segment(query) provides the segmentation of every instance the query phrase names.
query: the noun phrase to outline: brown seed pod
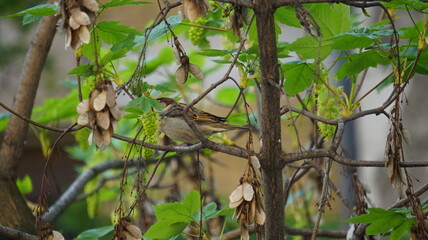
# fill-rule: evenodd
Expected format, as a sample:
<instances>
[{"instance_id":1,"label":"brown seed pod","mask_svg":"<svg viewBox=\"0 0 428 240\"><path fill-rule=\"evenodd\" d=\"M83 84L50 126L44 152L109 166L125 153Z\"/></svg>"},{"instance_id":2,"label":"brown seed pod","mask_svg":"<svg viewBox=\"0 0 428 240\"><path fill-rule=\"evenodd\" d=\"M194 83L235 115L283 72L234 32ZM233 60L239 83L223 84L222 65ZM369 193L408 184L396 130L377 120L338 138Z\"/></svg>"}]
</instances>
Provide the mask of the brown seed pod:
<instances>
[{"instance_id":1,"label":"brown seed pod","mask_svg":"<svg viewBox=\"0 0 428 240\"><path fill-rule=\"evenodd\" d=\"M80 0L82 6L93 12L95 12L95 13L99 11L99 6L97 2L98 1L92 0Z\"/></svg>"},{"instance_id":2,"label":"brown seed pod","mask_svg":"<svg viewBox=\"0 0 428 240\"><path fill-rule=\"evenodd\" d=\"M88 117L88 113L86 113L79 115L79 116L77 121L78 125L83 126L87 126L89 124Z\"/></svg>"},{"instance_id":3,"label":"brown seed pod","mask_svg":"<svg viewBox=\"0 0 428 240\"><path fill-rule=\"evenodd\" d=\"M108 130L110 126L110 120L109 111L105 110L104 111L100 111L96 113L97 125L103 129L106 130Z\"/></svg>"},{"instance_id":4,"label":"brown seed pod","mask_svg":"<svg viewBox=\"0 0 428 240\"><path fill-rule=\"evenodd\" d=\"M110 83L111 84L107 84L105 90L107 95L106 96L107 105L111 108L115 106L116 104L116 98L114 89L112 84Z\"/></svg>"},{"instance_id":5,"label":"brown seed pod","mask_svg":"<svg viewBox=\"0 0 428 240\"><path fill-rule=\"evenodd\" d=\"M106 100L107 102L106 96L107 98L107 93L105 91L101 91L94 99L92 108L93 107L95 111L101 111L106 105ZM94 91L98 91L99 92L98 90L94 90Z\"/></svg>"},{"instance_id":6,"label":"brown seed pod","mask_svg":"<svg viewBox=\"0 0 428 240\"><path fill-rule=\"evenodd\" d=\"M132 224L129 224L125 226L126 230L126 231L130 233L130 235L137 239L141 239L142 235L142 233L140 229L136 226Z\"/></svg>"},{"instance_id":7,"label":"brown seed pod","mask_svg":"<svg viewBox=\"0 0 428 240\"><path fill-rule=\"evenodd\" d=\"M186 67L185 65L181 65L176 71L176 80L179 85L183 85L187 81L188 77L188 70L187 72Z\"/></svg>"},{"instance_id":8,"label":"brown seed pod","mask_svg":"<svg viewBox=\"0 0 428 240\"><path fill-rule=\"evenodd\" d=\"M86 26L82 26L77 30L78 38L82 43L87 44L90 42L90 34L89 30Z\"/></svg>"},{"instance_id":9,"label":"brown seed pod","mask_svg":"<svg viewBox=\"0 0 428 240\"><path fill-rule=\"evenodd\" d=\"M201 80L205 79L204 78L204 75L202 71L197 65L189 63L189 68L190 74L191 72L193 76Z\"/></svg>"},{"instance_id":10,"label":"brown seed pod","mask_svg":"<svg viewBox=\"0 0 428 240\"><path fill-rule=\"evenodd\" d=\"M253 199L254 195L254 190L252 185L247 182L245 182L241 185L243 186L242 192L243 190L243 196L244 200L249 201L251 201Z\"/></svg>"}]
</instances>

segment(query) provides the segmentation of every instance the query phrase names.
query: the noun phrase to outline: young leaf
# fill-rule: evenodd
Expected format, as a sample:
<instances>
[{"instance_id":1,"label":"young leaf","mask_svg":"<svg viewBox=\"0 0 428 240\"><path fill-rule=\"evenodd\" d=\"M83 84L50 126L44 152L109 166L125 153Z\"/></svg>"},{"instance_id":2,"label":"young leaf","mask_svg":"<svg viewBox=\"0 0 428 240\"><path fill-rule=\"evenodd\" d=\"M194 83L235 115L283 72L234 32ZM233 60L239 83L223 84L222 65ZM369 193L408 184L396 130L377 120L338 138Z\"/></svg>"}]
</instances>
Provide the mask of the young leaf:
<instances>
[{"instance_id":1,"label":"young leaf","mask_svg":"<svg viewBox=\"0 0 428 240\"><path fill-rule=\"evenodd\" d=\"M16 183L17 186L20 192L24 195L32 192L33 191L33 187L31 178L27 175L24 175L26 176L21 179L22 178L17 178Z\"/></svg>"},{"instance_id":2,"label":"young leaf","mask_svg":"<svg viewBox=\"0 0 428 240\"><path fill-rule=\"evenodd\" d=\"M308 63L300 61L292 61L294 62L289 62L283 65L283 69L285 80L284 85L285 91L286 89L287 94L294 95L304 90L310 86L315 78L315 76L311 67Z\"/></svg>"},{"instance_id":3,"label":"young leaf","mask_svg":"<svg viewBox=\"0 0 428 240\"><path fill-rule=\"evenodd\" d=\"M141 1L137 0L112 0L108 2L102 5L107 8L108 7L114 7L128 5L135 5L148 4L152 4L152 2Z\"/></svg>"},{"instance_id":4,"label":"young leaf","mask_svg":"<svg viewBox=\"0 0 428 240\"><path fill-rule=\"evenodd\" d=\"M361 52L363 53L352 54L343 58L347 60L340 68L336 74L337 78L341 80L346 78L357 74L370 67L375 67L379 64L383 65L387 65L389 63L388 59L384 56L380 55L376 50L370 50L372 51Z\"/></svg>"},{"instance_id":5,"label":"young leaf","mask_svg":"<svg viewBox=\"0 0 428 240\"><path fill-rule=\"evenodd\" d=\"M389 238L391 240L399 240L403 236L406 231L409 232L411 228L415 222L415 218L408 218L400 225L396 227L392 230L390 235Z\"/></svg>"},{"instance_id":6,"label":"young leaf","mask_svg":"<svg viewBox=\"0 0 428 240\"><path fill-rule=\"evenodd\" d=\"M24 10L17 13L6 16L4 16L0 17L1 18L7 18L19 16L29 15L42 16L46 16L54 14L58 11L59 8L56 6L52 4L42 4Z\"/></svg>"},{"instance_id":7,"label":"young leaf","mask_svg":"<svg viewBox=\"0 0 428 240\"><path fill-rule=\"evenodd\" d=\"M334 5L326 3L320 3L322 4L316 3L318 4L309 4L307 5L310 11L310 12L321 29L322 36L327 38L342 33L350 31L352 26L352 20L350 12L350 6L343 4L334 4Z\"/></svg>"},{"instance_id":8,"label":"young leaf","mask_svg":"<svg viewBox=\"0 0 428 240\"><path fill-rule=\"evenodd\" d=\"M72 75L76 75L82 77L88 77L94 75L94 65L87 64L83 64L76 67L67 73L67 74Z\"/></svg>"},{"instance_id":9,"label":"young leaf","mask_svg":"<svg viewBox=\"0 0 428 240\"><path fill-rule=\"evenodd\" d=\"M284 6L286 7L281 7L276 10L275 15L275 19L279 21L281 23L289 26L298 28L302 28L302 27L299 20L297 19L294 7L288 6Z\"/></svg>"},{"instance_id":10,"label":"young leaf","mask_svg":"<svg viewBox=\"0 0 428 240\"><path fill-rule=\"evenodd\" d=\"M324 41L321 37L321 44L314 38L312 36L308 35L309 36L302 37L293 42L285 48L292 51L294 51L303 59L315 59L319 57L320 57L320 61L324 59L330 54L332 50L331 46L331 42L327 41Z\"/></svg>"},{"instance_id":11,"label":"young leaf","mask_svg":"<svg viewBox=\"0 0 428 240\"><path fill-rule=\"evenodd\" d=\"M119 43L123 41L127 38L129 34L136 34L134 35L140 34L138 31L131 27L123 25L118 21L102 21L97 24L96 27L99 31L98 32L99 37L105 42L109 44L114 44Z\"/></svg>"},{"instance_id":12,"label":"young leaf","mask_svg":"<svg viewBox=\"0 0 428 240\"><path fill-rule=\"evenodd\" d=\"M358 48L363 48L368 47L374 43L375 42L374 40L379 38L379 36L376 36L372 34L358 33L344 33L337 35L326 40L332 43L331 44L332 49L339 50L348 50Z\"/></svg>"},{"instance_id":13,"label":"young leaf","mask_svg":"<svg viewBox=\"0 0 428 240\"><path fill-rule=\"evenodd\" d=\"M201 203L200 195L198 191L194 190L191 190L186 196L183 200L183 204L186 208L187 207L189 215L191 215L198 211L200 207Z\"/></svg>"},{"instance_id":14,"label":"young leaf","mask_svg":"<svg viewBox=\"0 0 428 240\"><path fill-rule=\"evenodd\" d=\"M75 240L97 240L107 235L112 234L113 234L114 228L114 226L105 226L103 227L96 228L94 229L90 229L83 232L79 234Z\"/></svg>"},{"instance_id":15,"label":"young leaf","mask_svg":"<svg viewBox=\"0 0 428 240\"><path fill-rule=\"evenodd\" d=\"M168 221L164 220L163 221L159 221L152 225L143 236L146 240L146 238L153 239L165 239L170 238L179 234L183 232L186 227L188 223L186 222L174 222L172 223Z\"/></svg>"}]
</instances>

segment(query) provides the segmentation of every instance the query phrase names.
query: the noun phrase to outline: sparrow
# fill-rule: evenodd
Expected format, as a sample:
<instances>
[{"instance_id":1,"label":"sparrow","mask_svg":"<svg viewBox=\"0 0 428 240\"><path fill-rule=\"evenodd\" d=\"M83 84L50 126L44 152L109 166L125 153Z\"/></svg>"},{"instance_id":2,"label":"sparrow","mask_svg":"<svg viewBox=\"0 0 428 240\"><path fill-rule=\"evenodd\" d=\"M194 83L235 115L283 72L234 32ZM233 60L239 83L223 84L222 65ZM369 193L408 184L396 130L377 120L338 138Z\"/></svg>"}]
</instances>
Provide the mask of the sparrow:
<instances>
[{"instance_id":1,"label":"sparrow","mask_svg":"<svg viewBox=\"0 0 428 240\"><path fill-rule=\"evenodd\" d=\"M159 102L164 104L164 108L161 117L159 125L160 131L162 132L170 138L174 140L178 140L188 144L194 144L200 142L200 139L196 136L183 117L183 109L187 106L186 104L177 102L170 98L161 97L157 99ZM238 126L225 123L226 119L203 111L195 107L191 107L187 113L189 118L196 126L201 133L206 138L215 133L216 133L239 129L243 129L247 130L248 128L244 126Z\"/></svg>"}]
</instances>

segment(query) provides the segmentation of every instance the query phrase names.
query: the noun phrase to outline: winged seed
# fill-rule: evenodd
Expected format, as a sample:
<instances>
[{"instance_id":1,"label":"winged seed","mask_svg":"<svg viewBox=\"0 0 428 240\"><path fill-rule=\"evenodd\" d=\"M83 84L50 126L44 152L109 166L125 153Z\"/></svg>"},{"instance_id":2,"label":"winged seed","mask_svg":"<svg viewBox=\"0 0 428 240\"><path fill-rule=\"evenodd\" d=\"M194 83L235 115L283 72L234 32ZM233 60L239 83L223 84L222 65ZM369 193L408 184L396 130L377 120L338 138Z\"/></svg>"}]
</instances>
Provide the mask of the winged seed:
<instances>
[{"instance_id":1,"label":"winged seed","mask_svg":"<svg viewBox=\"0 0 428 240\"><path fill-rule=\"evenodd\" d=\"M245 182L242 184L243 188L243 196L244 200L249 201L251 201L253 199L254 195L254 190L252 185L247 182Z\"/></svg>"},{"instance_id":2,"label":"winged seed","mask_svg":"<svg viewBox=\"0 0 428 240\"><path fill-rule=\"evenodd\" d=\"M204 75L202 71L197 65L191 63L189 64L189 68L190 74L191 72L193 76L201 80L205 79L204 78Z\"/></svg>"},{"instance_id":3,"label":"winged seed","mask_svg":"<svg viewBox=\"0 0 428 240\"><path fill-rule=\"evenodd\" d=\"M95 97L93 104L94 110L99 111L100 111L105 108L106 102L106 91L103 91Z\"/></svg>"},{"instance_id":4,"label":"winged seed","mask_svg":"<svg viewBox=\"0 0 428 240\"><path fill-rule=\"evenodd\" d=\"M230 202L236 202L240 200L242 197L243 199L243 185L239 185L239 187L238 185L230 195L229 198Z\"/></svg>"}]
</instances>

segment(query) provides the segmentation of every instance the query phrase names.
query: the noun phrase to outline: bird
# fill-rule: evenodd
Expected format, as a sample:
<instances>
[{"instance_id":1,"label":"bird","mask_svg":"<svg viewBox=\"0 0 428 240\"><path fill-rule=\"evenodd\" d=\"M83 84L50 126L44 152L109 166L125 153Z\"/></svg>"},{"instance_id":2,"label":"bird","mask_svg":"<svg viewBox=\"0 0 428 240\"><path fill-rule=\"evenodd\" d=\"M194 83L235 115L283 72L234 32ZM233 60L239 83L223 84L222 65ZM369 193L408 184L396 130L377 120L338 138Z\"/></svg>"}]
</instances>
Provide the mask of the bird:
<instances>
[{"instance_id":1,"label":"bird","mask_svg":"<svg viewBox=\"0 0 428 240\"><path fill-rule=\"evenodd\" d=\"M159 124L160 131L173 140L177 140L187 144L195 144L201 141L200 140L189 126L183 116L183 109L188 106L184 103L176 102L174 99L163 97L156 99L165 106L164 107ZM224 132L237 129L248 130L248 128L244 126L238 126L225 123L226 118L217 116L203 111L195 107L190 107L187 113L190 120L195 124L197 128L204 137L208 137L215 133Z\"/></svg>"}]
</instances>

